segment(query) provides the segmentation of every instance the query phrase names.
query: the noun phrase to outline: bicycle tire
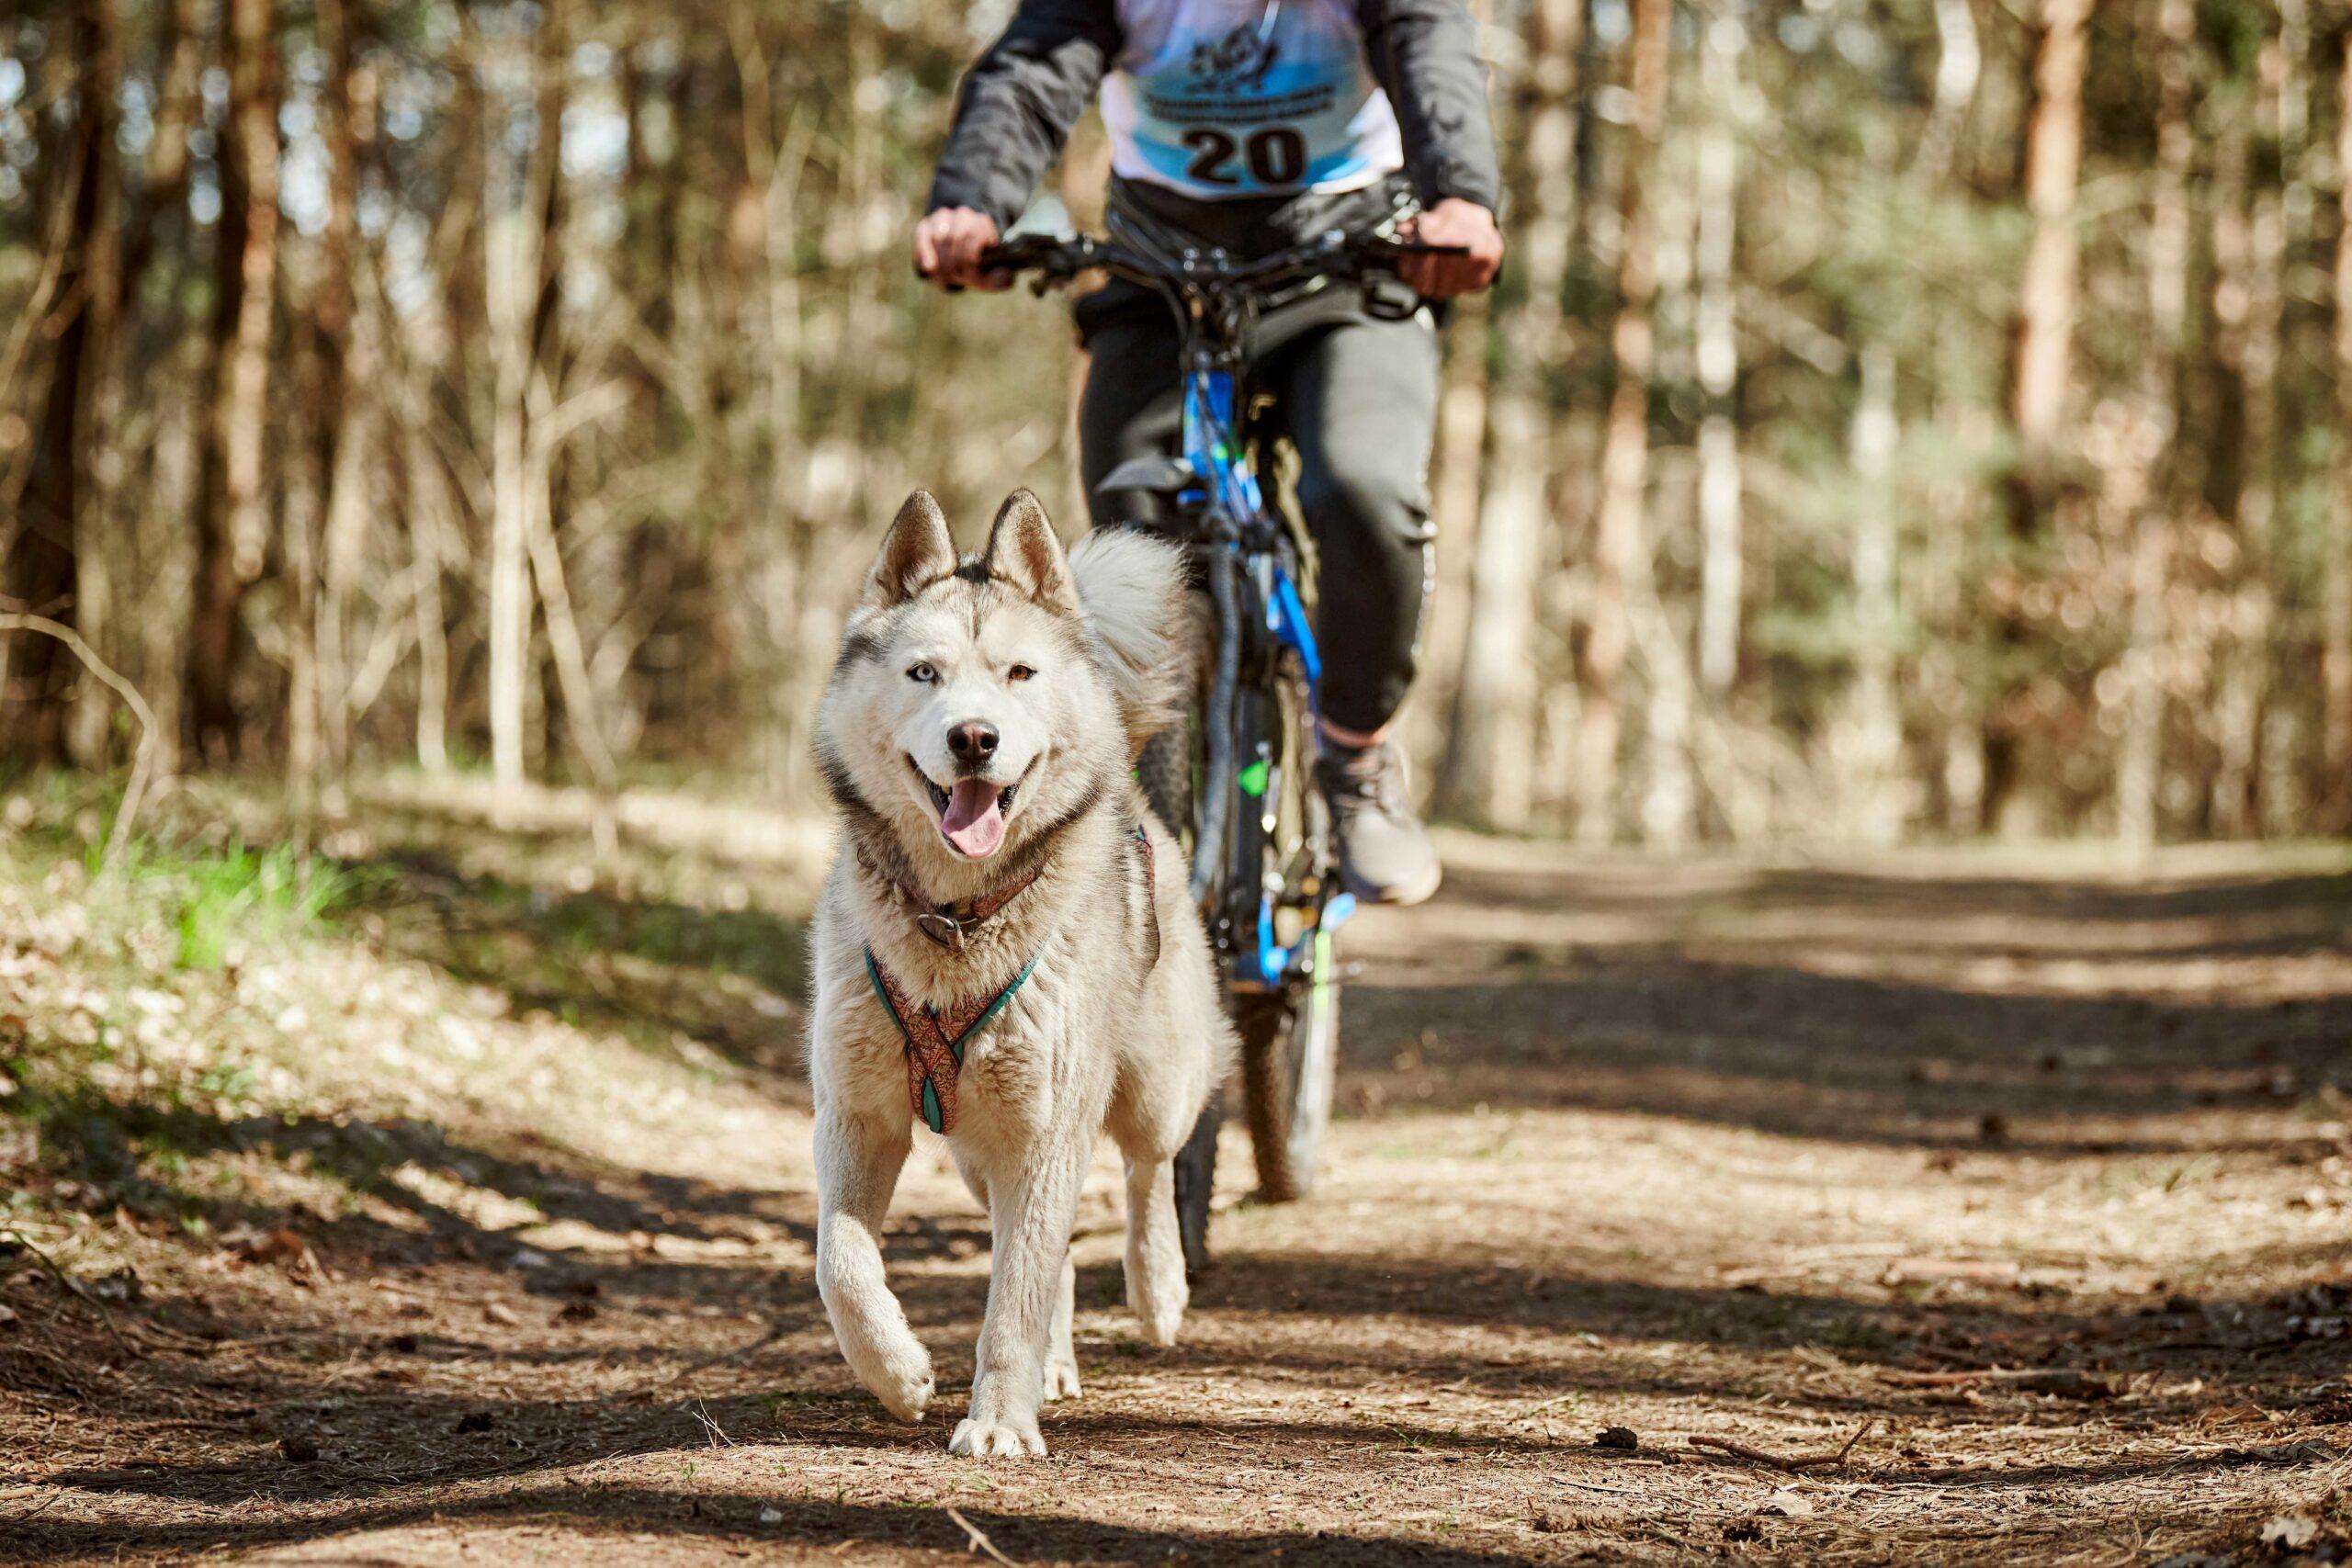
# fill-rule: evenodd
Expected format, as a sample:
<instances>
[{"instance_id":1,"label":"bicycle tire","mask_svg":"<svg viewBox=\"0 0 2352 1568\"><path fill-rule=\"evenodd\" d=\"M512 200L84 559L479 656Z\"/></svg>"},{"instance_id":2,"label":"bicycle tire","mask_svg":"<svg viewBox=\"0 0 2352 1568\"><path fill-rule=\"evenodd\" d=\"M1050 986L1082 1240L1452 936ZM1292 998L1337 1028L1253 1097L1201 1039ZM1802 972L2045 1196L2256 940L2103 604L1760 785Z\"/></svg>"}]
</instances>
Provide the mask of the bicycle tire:
<instances>
[{"instance_id":1,"label":"bicycle tire","mask_svg":"<svg viewBox=\"0 0 2352 1568\"><path fill-rule=\"evenodd\" d=\"M1245 1104L1261 1201L1286 1202L1306 1196L1315 1184L1332 1108L1336 1075L1338 990L1330 938L1317 924L1294 939L1310 944L1303 978L1296 973L1272 991L1238 990L1230 1000L1242 1051ZM1306 869L1319 872L1326 825L1310 775L1307 695L1301 677L1292 669L1279 676L1273 688L1251 688L1237 694L1235 755L1246 764L1237 778L1232 872L1237 886L1251 888L1253 907L1271 873L1282 873L1285 889ZM1250 795L1240 784L1253 773L1271 795ZM1307 858L1304 865L1290 858L1301 850Z\"/></svg>"},{"instance_id":2,"label":"bicycle tire","mask_svg":"<svg viewBox=\"0 0 2352 1568\"><path fill-rule=\"evenodd\" d=\"M1237 1010L1236 1023L1241 1032L1248 1115L1261 1201L1293 1202L1310 1194L1319 1173L1322 1145L1329 1124L1336 1058L1339 998L1336 983L1309 987L1300 1000L1274 996L1251 998Z\"/></svg>"}]
</instances>

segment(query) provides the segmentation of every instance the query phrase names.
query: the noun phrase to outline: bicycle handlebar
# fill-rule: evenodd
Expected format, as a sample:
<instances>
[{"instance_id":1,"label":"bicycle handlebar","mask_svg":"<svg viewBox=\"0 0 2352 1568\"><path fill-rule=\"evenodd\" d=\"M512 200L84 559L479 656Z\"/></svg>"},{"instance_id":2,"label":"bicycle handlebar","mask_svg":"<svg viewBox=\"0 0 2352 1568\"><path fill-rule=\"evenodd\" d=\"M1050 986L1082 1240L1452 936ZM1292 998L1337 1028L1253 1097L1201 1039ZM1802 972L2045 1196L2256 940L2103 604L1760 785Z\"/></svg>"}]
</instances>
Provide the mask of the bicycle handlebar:
<instances>
[{"instance_id":1,"label":"bicycle handlebar","mask_svg":"<svg viewBox=\"0 0 2352 1568\"><path fill-rule=\"evenodd\" d=\"M1023 235L986 248L979 258L982 270L1009 273L1035 272L1046 282L1066 281L1088 270L1101 268L1148 285L1182 288L1241 288L1265 293L1316 276L1355 278L1370 274L1395 274L1401 261L1417 256L1456 256L1469 254L1467 246L1433 244L1334 231L1308 243L1250 260L1238 260L1220 248L1188 250L1174 258L1156 255L1107 238L1090 235Z\"/></svg>"}]
</instances>

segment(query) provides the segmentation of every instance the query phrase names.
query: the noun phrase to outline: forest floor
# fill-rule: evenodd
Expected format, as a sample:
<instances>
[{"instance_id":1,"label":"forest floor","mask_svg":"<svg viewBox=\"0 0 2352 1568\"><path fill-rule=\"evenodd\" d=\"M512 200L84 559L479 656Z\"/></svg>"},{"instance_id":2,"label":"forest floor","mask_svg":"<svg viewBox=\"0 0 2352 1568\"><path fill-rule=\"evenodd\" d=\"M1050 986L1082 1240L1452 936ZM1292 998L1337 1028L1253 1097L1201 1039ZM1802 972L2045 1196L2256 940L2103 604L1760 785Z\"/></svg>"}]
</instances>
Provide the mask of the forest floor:
<instances>
[{"instance_id":1,"label":"forest floor","mask_svg":"<svg viewBox=\"0 0 2352 1568\"><path fill-rule=\"evenodd\" d=\"M95 807L68 782L31 780L0 792L0 1560L310 1563L842 1562L907 1563L2098 1562L2341 1561L2352 1545L2352 858L2337 848L2177 851L2130 877L2075 848L1673 863L1453 836L1440 899L1355 926L1339 1122L1321 1193L1288 1207L1250 1202L1246 1137L1228 1127L1210 1276L1176 1348L1148 1348L1119 1303L1117 1202L1107 1155L1088 1188L1077 1245L1082 1395L1047 1411L1048 1459L978 1464L946 1455L985 1292L987 1235L935 1142L919 1143L885 1246L894 1283L939 1363L943 1392L922 1427L891 1422L840 1363L811 1283L808 1093L797 1066L805 911L822 835L746 812L645 804L593 853L577 803L552 796L497 829L469 793L394 783L363 792L311 870L269 853L266 802L199 790L167 800L126 874L93 885Z\"/></svg>"}]
</instances>

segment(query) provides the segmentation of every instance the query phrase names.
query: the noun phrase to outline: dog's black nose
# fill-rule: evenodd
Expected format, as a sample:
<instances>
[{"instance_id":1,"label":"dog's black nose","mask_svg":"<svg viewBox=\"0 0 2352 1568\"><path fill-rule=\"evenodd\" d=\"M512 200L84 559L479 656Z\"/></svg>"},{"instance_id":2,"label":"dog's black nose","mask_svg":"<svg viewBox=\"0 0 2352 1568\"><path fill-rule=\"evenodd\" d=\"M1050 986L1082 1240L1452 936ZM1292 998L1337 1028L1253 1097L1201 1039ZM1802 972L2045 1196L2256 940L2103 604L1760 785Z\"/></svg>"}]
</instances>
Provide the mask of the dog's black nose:
<instances>
[{"instance_id":1,"label":"dog's black nose","mask_svg":"<svg viewBox=\"0 0 2352 1568\"><path fill-rule=\"evenodd\" d=\"M969 765L984 761L992 755L999 743L999 731L991 725L978 721L968 721L951 728L947 738L950 750L960 762Z\"/></svg>"}]
</instances>

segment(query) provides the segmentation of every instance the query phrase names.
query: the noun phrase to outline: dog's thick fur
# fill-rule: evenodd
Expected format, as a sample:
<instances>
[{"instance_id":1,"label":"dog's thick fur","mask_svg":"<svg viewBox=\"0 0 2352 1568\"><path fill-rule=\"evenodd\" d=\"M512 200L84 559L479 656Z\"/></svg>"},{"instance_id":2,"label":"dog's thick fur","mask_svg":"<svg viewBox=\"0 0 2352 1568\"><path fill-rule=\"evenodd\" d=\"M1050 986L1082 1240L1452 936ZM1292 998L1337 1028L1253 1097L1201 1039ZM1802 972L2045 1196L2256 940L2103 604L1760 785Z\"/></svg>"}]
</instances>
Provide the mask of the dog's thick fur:
<instances>
[{"instance_id":1,"label":"dog's thick fur","mask_svg":"<svg viewBox=\"0 0 2352 1568\"><path fill-rule=\"evenodd\" d=\"M1170 1163L1234 1055L1204 931L1189 899L1182 851L1145 807L1130 771L1146 739L1173 716L1181 689L1182 567L1173 547L1133 533L1092 534L1066 556L1036 499L1023 490L1005 502L983 552L958 560L937 502L919 491L899 512L852 615L820 713L818 756L841 814L844 840L817 907L810 1055L820 1189L817 1283L847 1362L894 1415L919 1420L935 1389L931 1361L887 1284L877 1238L914 1124L901 1034L866 976L865 949L915 1001L945 1010L962 998L991 996L1034 959L1029 979L967 1047L948 1143L958 1169L989 1213L995 1253L967 1417L948 1443L959 1455L1041 1454L1040 1403L1077 1392L1069 1241L1082 1176L1104 1130L1117 1142L1127 1168L1126 1297L1153 1343L1171 1343L1188 1301ZM1014 787L993 852L973 859L946 836L939 797L956 779ZM909 897L963 906L1035 871L1035 880L951 951L922 934ZM978 764L952 751L950 731L974 722L994 727L997 749ZM1151 836L1148 861L1132 838L1138 824Z\"/></svg>"}]
</instances>

